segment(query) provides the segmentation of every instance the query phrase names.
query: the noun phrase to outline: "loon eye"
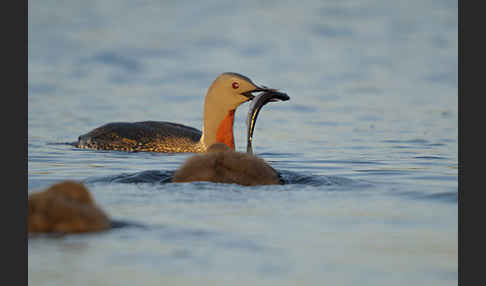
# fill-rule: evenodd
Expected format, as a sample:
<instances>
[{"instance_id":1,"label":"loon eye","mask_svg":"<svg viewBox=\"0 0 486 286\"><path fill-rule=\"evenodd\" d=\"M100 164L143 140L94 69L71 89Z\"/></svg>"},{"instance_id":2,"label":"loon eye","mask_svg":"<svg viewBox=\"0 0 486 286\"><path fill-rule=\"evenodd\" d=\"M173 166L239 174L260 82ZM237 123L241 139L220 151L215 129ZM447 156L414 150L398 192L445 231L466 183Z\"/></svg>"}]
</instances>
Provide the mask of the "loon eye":
<instances>
[{"instance_id":1,"label":"loon eye","mask_svg":"<svg viewBox=\"0 0 486 286\"><path fill-rule=\"evenodd\" d=\"M239 88L239 83L237 82L233 82L232 85L233 89L235 89Z\"/></svg>"}]
</instances>

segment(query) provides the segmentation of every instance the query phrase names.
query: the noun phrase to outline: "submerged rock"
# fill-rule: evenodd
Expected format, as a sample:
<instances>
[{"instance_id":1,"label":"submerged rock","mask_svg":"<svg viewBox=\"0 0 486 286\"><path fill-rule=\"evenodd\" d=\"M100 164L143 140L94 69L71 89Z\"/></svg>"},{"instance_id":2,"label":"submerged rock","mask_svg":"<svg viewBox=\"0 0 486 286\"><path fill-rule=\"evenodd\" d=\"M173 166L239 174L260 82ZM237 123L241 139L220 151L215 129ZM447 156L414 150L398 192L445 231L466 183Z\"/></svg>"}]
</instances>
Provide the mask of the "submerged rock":
<instances>
[{"instance_id":1,"label":"submerged rock","mask_svg":"<svg viewBox=\"0 0 486 286\"><path fill-rule=\"evenodd\" d=\"M28 233L47 233L51 232L68 233L79 233L100 231L111 228L110 218L97 206L87 188L81 183L70 181L63 181L48 188L47 190L29 195L28 202Z\"/></svg>"}]
</instances>

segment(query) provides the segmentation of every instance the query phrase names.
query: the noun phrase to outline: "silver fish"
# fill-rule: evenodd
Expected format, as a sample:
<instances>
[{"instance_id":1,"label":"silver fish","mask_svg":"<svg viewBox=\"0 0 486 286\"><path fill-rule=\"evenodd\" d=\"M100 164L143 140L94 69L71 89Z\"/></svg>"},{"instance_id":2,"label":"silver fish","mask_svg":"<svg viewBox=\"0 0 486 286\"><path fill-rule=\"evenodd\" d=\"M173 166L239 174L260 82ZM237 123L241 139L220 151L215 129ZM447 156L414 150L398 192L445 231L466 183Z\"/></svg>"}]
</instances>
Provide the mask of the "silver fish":
<instances>
[{"instance_id":1,"label":"silver fish","mask_svg":"<svg viewBox=\"0 0 486 286\"><path fill-rule=\"evenodd\" d=\"M291 98L285 93L280 92L277 90L272 90L270 91L266 91L255 96L252 100L249 109L246 122L247 126L247 153L253 154L252 146L252 142L253 134L258 114L264 105L270 102L282 101L286 101Z\"/></svg>"}]
</instances>

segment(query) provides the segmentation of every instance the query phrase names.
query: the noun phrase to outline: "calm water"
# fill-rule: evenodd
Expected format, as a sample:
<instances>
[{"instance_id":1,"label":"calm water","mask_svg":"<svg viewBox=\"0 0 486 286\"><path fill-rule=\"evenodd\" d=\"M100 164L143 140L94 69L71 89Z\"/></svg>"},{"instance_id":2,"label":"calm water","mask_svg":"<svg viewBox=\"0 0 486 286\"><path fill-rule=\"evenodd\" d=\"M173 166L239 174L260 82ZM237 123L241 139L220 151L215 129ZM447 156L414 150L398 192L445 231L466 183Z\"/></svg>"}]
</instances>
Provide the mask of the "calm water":
<instances>
[{"instance_id":1,"label":"calm water","mask_svg":"<svg viewBox=\"0 0 486 286\"><path fill-rule=\"evenodd\" d=\"M134 226L96 234L30 238L28 242L28 276L30 285L223 285L297 285L457 285L458 188L457 59L457 1L304 1L283 3L279 1L179 1L175 4L158 1L29 1L28 148L28 193L38 191L64 179L84 180L100 206L114 219L135 222ZM254 137L254 152L284 174L289 183L282 186L247 187L208 183L162 184L168 173L177 168L191 154L130 153L79 149L55 143L73 141L80 135L107 122L152 120L171 121L201 128L203 96L215 76L227 71L240 72L258 83L288 92L291 101L268 104L259 115ZM245 151L247 103L237 110L235 124L237 150Z\"/></svg>"}]
</instances>

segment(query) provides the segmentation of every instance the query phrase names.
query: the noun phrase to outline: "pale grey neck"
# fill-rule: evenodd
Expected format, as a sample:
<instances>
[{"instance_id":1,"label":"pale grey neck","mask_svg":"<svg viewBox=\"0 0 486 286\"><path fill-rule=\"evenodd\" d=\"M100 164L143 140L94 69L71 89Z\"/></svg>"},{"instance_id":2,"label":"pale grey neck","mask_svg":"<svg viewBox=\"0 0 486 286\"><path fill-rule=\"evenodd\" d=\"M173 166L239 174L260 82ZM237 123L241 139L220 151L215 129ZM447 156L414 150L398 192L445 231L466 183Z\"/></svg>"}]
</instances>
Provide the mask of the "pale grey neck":
<instances>
[{"instance_id":1,"label":"pale grey neck","mask_svg":"<svg viewBox=\"0 0 486 286\"><path fill-rule=\"evenodd\" d=\"M220 124L228 114L229 109L220 106L215 97L208 95L205 99L203 114L203 125L202 132L201 143L207 148L216 142L216 137L218 128Z\"/></svg>"}]
</instances>

